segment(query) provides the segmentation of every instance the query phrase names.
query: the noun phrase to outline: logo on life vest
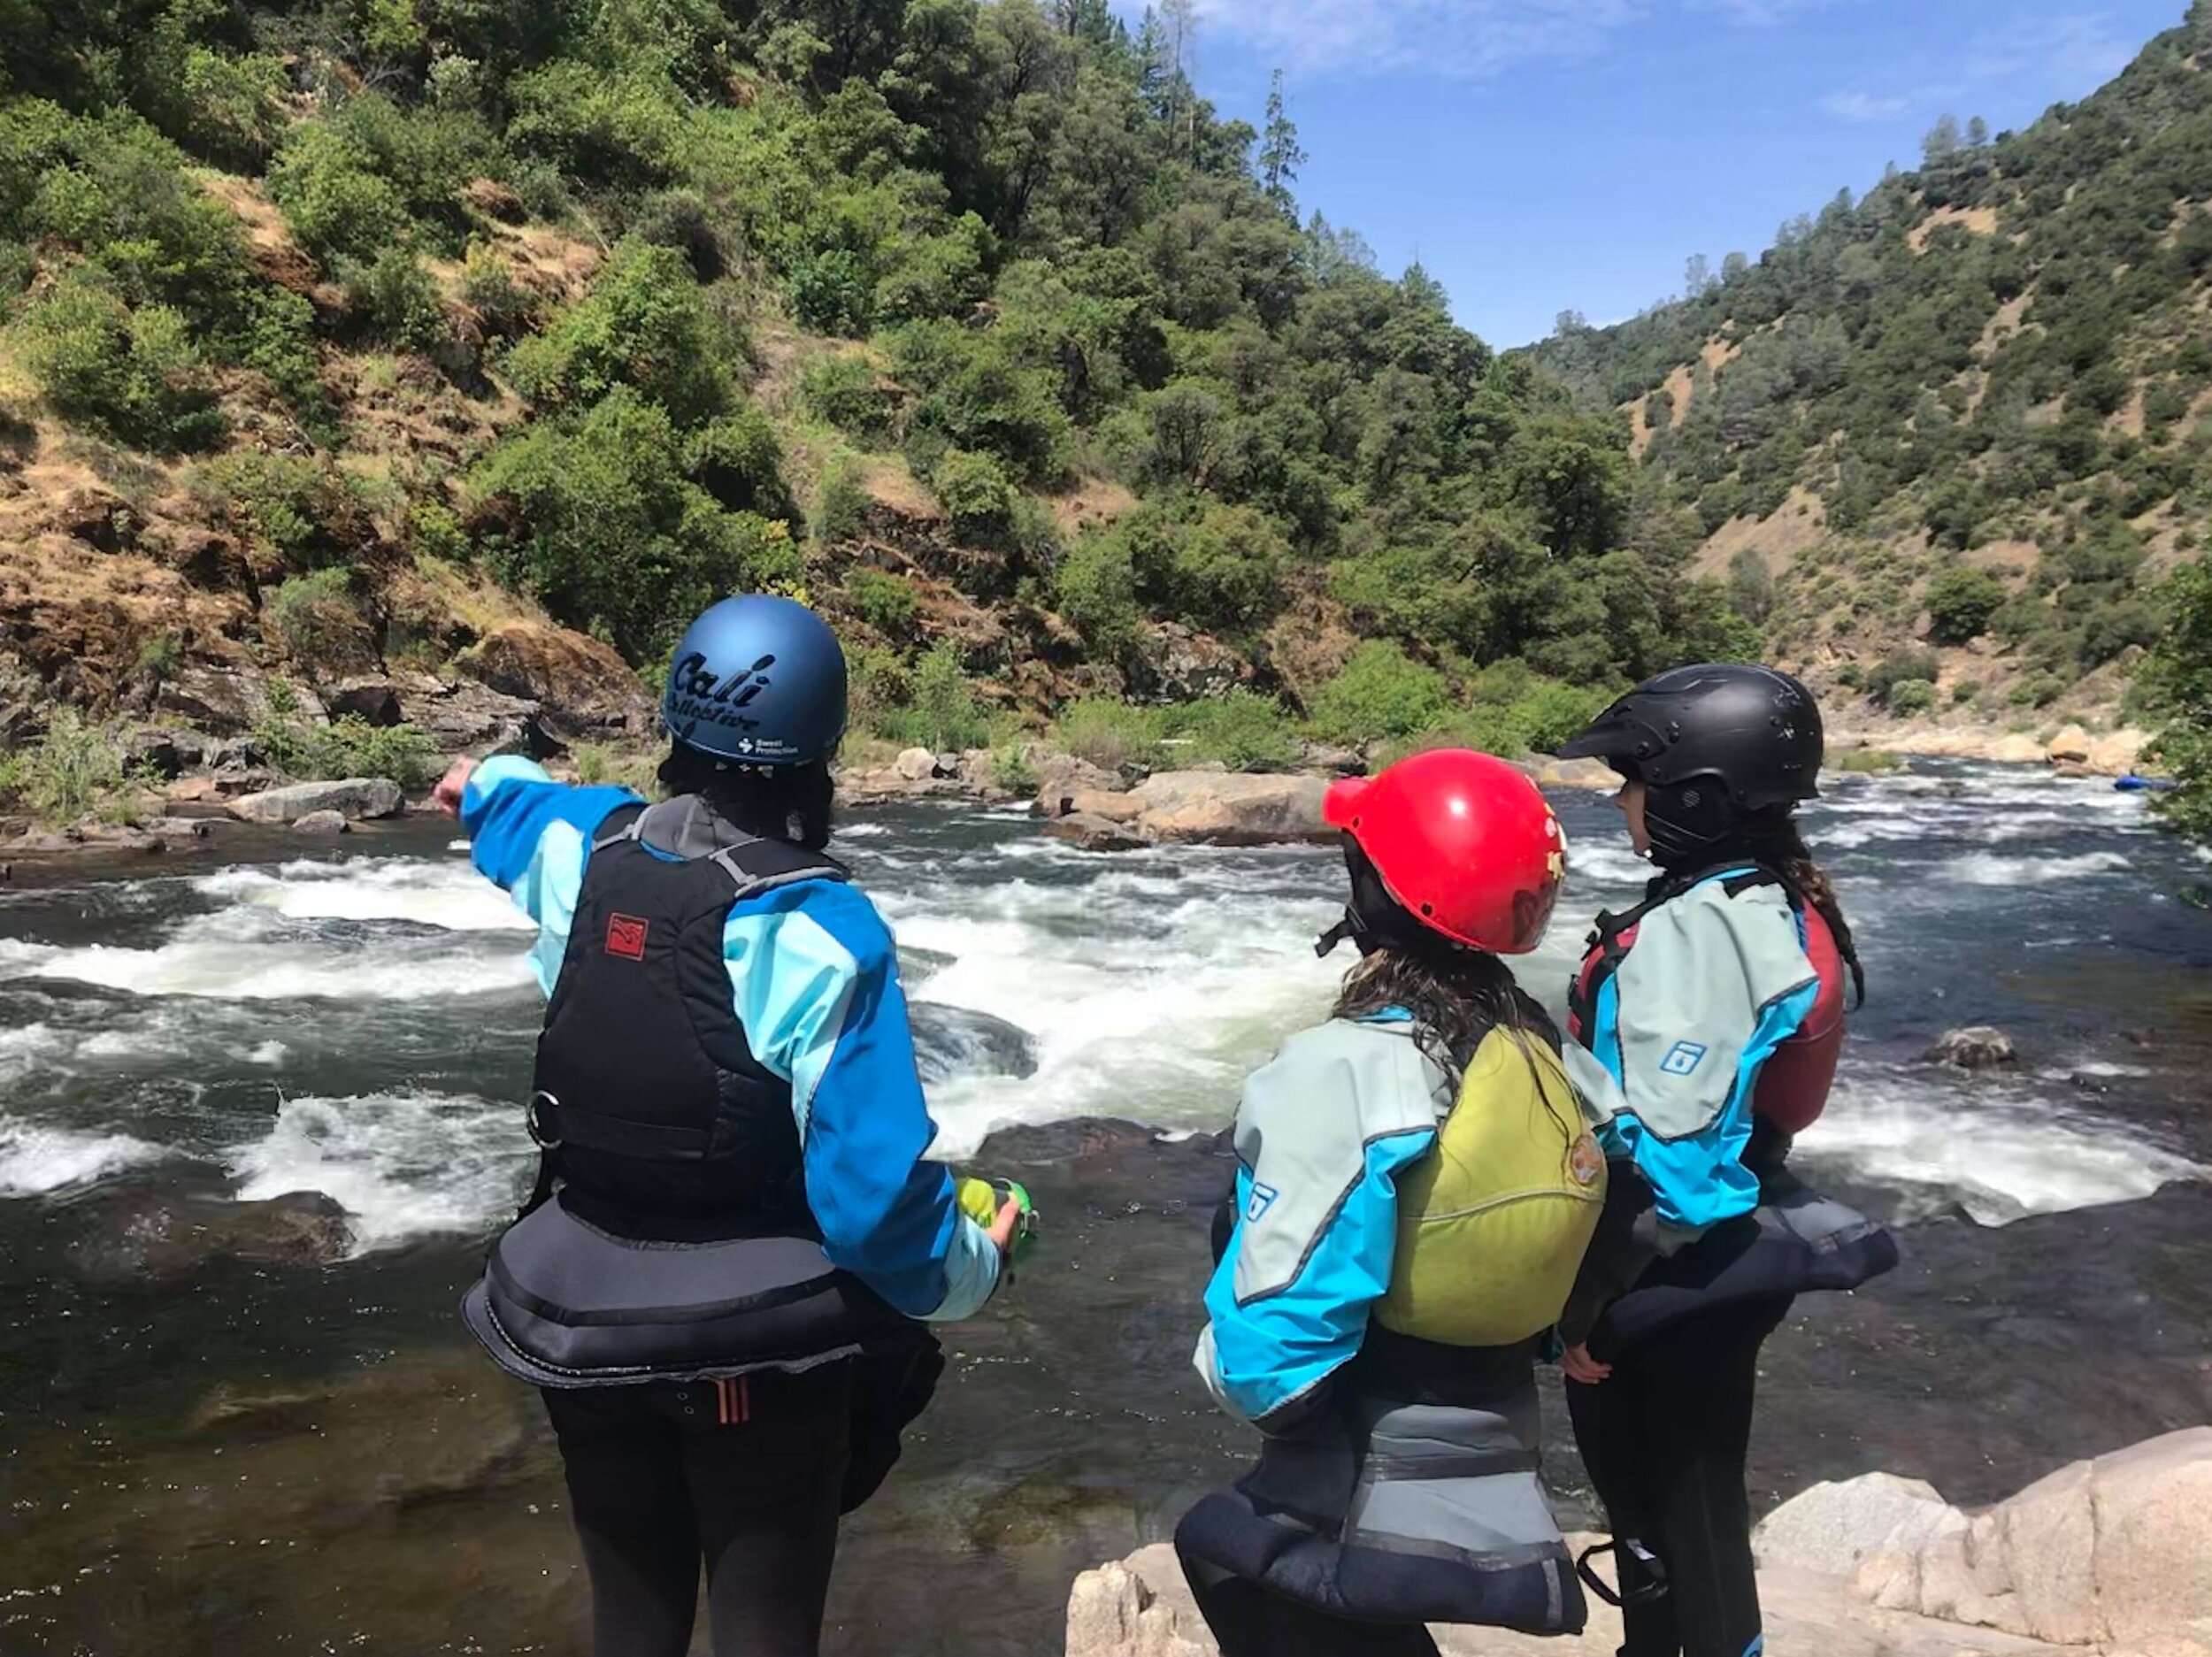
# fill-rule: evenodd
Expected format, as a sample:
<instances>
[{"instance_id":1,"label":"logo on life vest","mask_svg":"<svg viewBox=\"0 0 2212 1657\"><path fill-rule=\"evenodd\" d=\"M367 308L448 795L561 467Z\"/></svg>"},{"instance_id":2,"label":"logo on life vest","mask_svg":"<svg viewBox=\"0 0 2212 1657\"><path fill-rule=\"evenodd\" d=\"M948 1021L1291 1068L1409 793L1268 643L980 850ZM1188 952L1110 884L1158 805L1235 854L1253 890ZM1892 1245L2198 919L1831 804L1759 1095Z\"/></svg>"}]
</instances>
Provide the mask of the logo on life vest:
<instances>
[{"instance_id":1,"label":"logo on life vest","mask_svg":"<svg viewBox=\"0 0 2212 1657\"><path fill-rule=\"evenodd\" d=\"M1569 1172L1576 1184L1586 1188L1594 1185L1604 1168L1603 1154L1594 1134L1586 1129L1574 1142L1569 1153Z\"/></svg>"},{"instance_id":2,"label":"logo on life vest","mask_svg":"<svg viewBox=\"0 0 2212 1657\"><path fill-rule=\"evenodd\" d=\"M608 955L634 961L643 961L649 923L647 919L613 913L610 917L605 941L605 951Z\"/></svg>"},{"instance_id":3,"label":"logo on life vest","mask_svg":"<svg viewBox=\"0 0 2212 1657\"><path fill-rule=\"evenodd\" d=\"M1255 1182L1248 1203L1245 1218L1250 1222L1258 1222L1279 1195L1279 1189Z\"/></svg>"},{"instance_id":4,"label":"logo on life vest","mask_svg":"<svg viewBox=\"0 0 2212 1657\"><path fill-rule=\"evenodd\" d=\"M1660 1068L1663 1074L1686 1078L1697 1070L1709 1049L1704 1045L1684 1040L1676 1042L1662 1060Z\"/></svg>"}]
</instances>

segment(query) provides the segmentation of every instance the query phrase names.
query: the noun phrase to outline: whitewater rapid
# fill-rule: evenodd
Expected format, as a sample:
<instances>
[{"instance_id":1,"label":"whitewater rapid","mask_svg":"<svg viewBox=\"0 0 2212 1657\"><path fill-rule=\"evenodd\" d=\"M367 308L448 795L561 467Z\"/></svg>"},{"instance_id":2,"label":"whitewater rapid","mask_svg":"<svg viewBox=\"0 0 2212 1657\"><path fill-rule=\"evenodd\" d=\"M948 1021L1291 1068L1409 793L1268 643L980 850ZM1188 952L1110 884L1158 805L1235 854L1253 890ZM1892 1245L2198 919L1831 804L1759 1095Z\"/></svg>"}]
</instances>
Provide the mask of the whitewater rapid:
<instances>
[{"instance_id":1,"label":"whitewater rapid","mask_svg":"<svg viewBox=\"0 0 2212 1657\"><path fill-rule=\"evenodd\" d=\"M404 852L357 851L12 897L0 905L0 1201L38 1201L188 1166L246 1201L312 1189L343 1205L363 1254L430 1235L483 1231L510 1211L532 1154L518 1111L539 1008L524 958L531 924L451 847L417 837ZM1100 857L1041 837L1021 814L964 809L856 820L836 844L895 931L927 1051L941 1156L958 1161L1002 1125L1112 1115L1174 1130L1216 1129L1230 1117L1241 1077L1288 1032L1322 1015L1347 958L1317 960L1311 942L1335 916L1340 866L1327 850L1170 848ZM1808 828L1842 886L1876 987L1827 1117L1799 1143L1805 1165L1899 1193L1901 1211L1958 1205L1984 1224L2146 1195L2168 1180L2205 1178L2204 1147L2181 1143L2150 1109L2119 1109L2114 1099L2157 1094L2156 1067L2084 1021L2021 1032L2036 1062L2014 1076L1969 1080L1916 1062L1923 1032L1978 1016L1993 992L1975 980L2024 960L2127 947L2113 917L2165 901L2147 872L2185 859L2145 821L2140 800L2030 772L1959 772L1838 785ZM1557 1006L1591 913L1632 901L1644 873L1601 804L1567 799L1572 875L1551 937L1519 970L1532 992Z\"/></svg>"}]
</instances>

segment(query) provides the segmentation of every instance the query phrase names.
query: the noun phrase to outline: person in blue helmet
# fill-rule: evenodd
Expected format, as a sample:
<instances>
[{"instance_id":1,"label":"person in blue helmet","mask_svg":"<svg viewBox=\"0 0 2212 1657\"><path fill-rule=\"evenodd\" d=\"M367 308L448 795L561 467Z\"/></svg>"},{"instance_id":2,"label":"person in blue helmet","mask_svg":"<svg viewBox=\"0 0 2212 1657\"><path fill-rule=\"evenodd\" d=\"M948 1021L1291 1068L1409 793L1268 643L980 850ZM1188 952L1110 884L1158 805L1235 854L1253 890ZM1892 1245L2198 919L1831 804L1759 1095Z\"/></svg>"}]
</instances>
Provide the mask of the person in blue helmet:
<instances>
[{"instance_id":1,"label":"person in blue helmet","mask_svg":"<svg viewBox=\"0 0 2212 1657\"><path fill-rule=\"evenodd\" d=\"M541 1387L557 1439L591 1591L597 1657L679 1657L689 1650L703 1565L717 1657L803 1657L818 1650L840 1517L872 1492L896 1456L899 1432L926 1404L943 1362L927 1325L973 1315L995 1293L1020 1215L1009 1202L988 1229L961 1211L949 1171L924 1158L936 1131L925 1107L890 932L831 857L832 759L846 725L847 668L835 636L804 606L776 596L727 598L697 618L675 650L662 711L672 745L659 774L669 797L655 805L620 787L565 786L515 756L455 763L436 793L468 833L472 861L538 924L532 965L548 1000L527 1119L542 1153L535 1188L463 1303L465 1322L503 1369Z\"/></svg>"}]
</instances>

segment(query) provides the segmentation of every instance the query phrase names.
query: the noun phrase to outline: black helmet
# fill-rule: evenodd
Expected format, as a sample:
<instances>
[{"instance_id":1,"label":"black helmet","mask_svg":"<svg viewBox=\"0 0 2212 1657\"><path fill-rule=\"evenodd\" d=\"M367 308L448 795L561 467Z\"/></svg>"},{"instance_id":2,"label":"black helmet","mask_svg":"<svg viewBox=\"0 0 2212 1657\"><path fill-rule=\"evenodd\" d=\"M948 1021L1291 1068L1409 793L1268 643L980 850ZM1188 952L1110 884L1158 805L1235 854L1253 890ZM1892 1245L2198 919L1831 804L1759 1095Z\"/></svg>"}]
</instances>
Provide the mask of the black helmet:
<instances>
[{"instance_id":1,"label":"black helmet","mask_svg":"<svg viewBox=\"0 0 2212 1657\"><path fill-rule=\"evenodd\" d=\"M1560 758L1600 757L1625 776L1642 779L1649 791L1645 813L1656 859L1663 864L1687 863L1740 829L1748 815L1816 797L1824 744L1820 716L1810 693L1795 679L1771 668L1701 664L1661 673L1617 701L1580 734L1556 750Z\"/></svg>"}]
</instances>

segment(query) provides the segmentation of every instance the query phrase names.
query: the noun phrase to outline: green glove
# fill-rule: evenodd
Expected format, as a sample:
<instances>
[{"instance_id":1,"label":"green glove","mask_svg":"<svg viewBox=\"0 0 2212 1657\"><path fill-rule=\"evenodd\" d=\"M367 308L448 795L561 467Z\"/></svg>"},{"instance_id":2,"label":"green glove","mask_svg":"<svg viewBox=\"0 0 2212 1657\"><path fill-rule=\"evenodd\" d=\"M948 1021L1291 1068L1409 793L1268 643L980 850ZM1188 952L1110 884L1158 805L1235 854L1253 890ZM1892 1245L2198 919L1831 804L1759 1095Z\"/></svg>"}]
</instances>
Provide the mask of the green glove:
<instances>
[{"instance_id":1,"label":"green glove","mask_svg":"<svg viewBox=\"0 0 2212 1657\"><path fill-rule=\"evenodd\" d=\"M1020 1212L1011 1253L1012 1262L1018 1263L1025 1258L1034 1239L1036 1213L1028 1192L1019 1184L1011 1180L995 1183L970 1176L956 1180L956 1199L962 1211L987 1231L995 1226L1000 1210L1008 1200L1018 1203Z\"/></svg>"}]
</instances>

